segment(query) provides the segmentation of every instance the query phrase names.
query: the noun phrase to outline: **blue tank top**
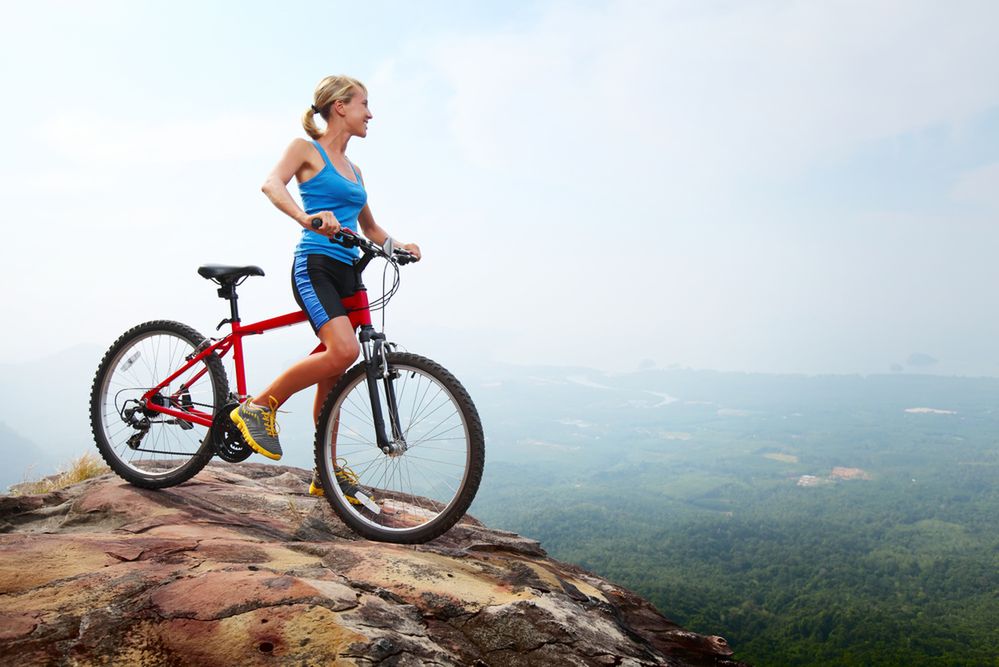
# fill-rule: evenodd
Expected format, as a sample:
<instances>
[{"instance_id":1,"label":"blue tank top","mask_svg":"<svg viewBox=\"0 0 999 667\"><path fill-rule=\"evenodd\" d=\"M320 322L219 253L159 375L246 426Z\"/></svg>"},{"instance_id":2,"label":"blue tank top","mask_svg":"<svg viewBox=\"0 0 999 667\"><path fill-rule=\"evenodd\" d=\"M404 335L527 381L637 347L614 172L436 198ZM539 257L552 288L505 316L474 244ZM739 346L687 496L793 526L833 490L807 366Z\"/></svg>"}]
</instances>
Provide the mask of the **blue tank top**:
<instances>
[{"instance_id":1,"label":"blue tank top","mask_svg":"<svg viewBox=\"0 0 999 667\"><path fill-rule=\"evenodd\" d=\"M331 163L324 149L317 141L312 141L325 163L324 168L313 177L299 184L299 190L306 213L310 215L322 211L331 211L343 227L358 233L358 215L366 203L367 195L358 173L351 163L351 166L356 182L351 181L340 174ZM309 229L303 228L301 238L295 249L295 256L315 254L322 254L351 265L359 255L359 250L355 248L348 249L338 244L330 242L329 238Z\"/></svg>"}]
</instances>

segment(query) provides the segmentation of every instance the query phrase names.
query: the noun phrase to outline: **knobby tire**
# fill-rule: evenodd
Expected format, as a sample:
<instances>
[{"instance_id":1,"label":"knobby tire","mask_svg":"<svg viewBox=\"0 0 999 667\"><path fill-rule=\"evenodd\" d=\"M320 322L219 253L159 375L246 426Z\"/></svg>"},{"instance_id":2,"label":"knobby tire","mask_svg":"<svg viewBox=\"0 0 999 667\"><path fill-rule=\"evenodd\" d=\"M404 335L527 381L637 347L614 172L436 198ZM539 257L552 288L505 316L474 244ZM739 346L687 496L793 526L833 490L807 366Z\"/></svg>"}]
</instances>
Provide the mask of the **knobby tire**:
<instances>
[{"instance_id":1,"label":"knobby tire","mask_svg":"<svg viewBox=\"0 0 999 667\"><path fill-rule=\"evenodd\" d=\"M124 423L118 413L118 407L129 397L134 397L141 388L154 386L185 364L185 356L194 350L206 339L193 328L175 321L159 320L137 325L120 336L104 355L92 384L90 405L92 433L101 456L114 472L133 485L150 489L163 488L183 483L202 470L211 458L214 450L210 430L199 426L186 430L177 422L160 421L153 424L159 429L151 447L172 447L170 439L184 446L176 452L176 459L143 461L135 451L119 441L135 432L134 428ZM213 413L226 403L229 391L227 378L222 360L212 353L203 359L204 375L195 382L195 396L200 399L199 408ZM159 355L163 346L167 345L171 364L161 369L156 363L150 367L137 367L135 374L128 372L142 360L143 342L158 336L164 338L147 352L147 356ZM135 389L127 386L130 381L136 385ZM190 376L185 373L178 381Z\"/></svg>"},{"instance_id":2,"label":"knobby tire","mask_svg":"<svg viewBox=\"0 0 999 667\"><path fill-rule=\"evenodd\" d=\"M341 377L326 399L317 426L315 447L316 463L328 502L342 521L357 534L370 540L403 544L423 543L440 536L464 516L475 496L482 477L485 457L483 428L471 397L456 378L436 362L411 353L389 352L386 357L390 367L400 372L400 377L394 381L402 424L412 448L395 457L388 457L376 446L373 424L368 433L360 433L371 411L364 362L356 364ZM356 475L361 486L369 490L384 510L376 516L361 505L349 503L335 478L334 461L337 457ZM438 499L416 493L422 483L423 489L439 493ZM384 414L388 436L392 437L387 409ZM380 397L384 397L384 380L377 382ZM348 444L352 460L341 459ZM394 518L390 513L389 507L396 507ZM404 522L396 517L408 515Z\"/></svg>"}]
</instances>

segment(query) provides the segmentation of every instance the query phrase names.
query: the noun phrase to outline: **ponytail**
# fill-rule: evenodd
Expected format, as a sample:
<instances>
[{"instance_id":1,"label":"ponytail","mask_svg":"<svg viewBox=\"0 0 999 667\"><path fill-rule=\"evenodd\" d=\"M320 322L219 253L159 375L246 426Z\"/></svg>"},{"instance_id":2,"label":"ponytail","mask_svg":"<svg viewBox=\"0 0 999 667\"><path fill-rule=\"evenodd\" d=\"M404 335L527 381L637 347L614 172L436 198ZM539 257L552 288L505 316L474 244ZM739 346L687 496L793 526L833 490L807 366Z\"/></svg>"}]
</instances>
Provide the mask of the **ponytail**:
<instances>
[{"instance_id":1,"label":"ponytail","mask_svg":"<svg viewBox=\"0 0 999 667\"><path fill-rule=\"evenodd\" d=\"M317 140L323 135L318 128L314 119L317 114L328 124L332 105L335 101L349 102L357 89L367 92L365 86L359 81L350 77L342 76L328 76L321 80L317 86L314 95L314 102L303 115L302 120L303 129L312 139Z\"/></svg>"},{"instance_id":2,"label":"ponytail","mask_svg":"<svg viewBox=\"0 0 999 667\"><path fill-rule=\"evenodd\" d=\"M303 114L302 120L302 124L306 134L316 141L322 136L322 132L318 128L315 121L315 116L318 112L314 104Z\"/></svg>"}]
</instances>

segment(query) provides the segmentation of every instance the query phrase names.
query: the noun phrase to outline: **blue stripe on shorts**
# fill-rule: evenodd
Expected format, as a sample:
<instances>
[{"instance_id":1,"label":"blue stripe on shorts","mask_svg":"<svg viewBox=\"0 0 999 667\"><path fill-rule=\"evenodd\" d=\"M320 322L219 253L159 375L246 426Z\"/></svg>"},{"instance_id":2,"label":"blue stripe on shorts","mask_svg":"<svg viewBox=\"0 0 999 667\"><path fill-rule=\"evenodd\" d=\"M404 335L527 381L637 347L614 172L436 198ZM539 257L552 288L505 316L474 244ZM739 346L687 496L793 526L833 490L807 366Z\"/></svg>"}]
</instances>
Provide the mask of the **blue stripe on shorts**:
<instances>
[{"instance_id":1,"label":"blue stripe on shorts","mask_svg":"<svg viewBox=\"0 0 999 667\"><path fill-rule=\"evenodd\" d=\"M299 294L305 306L305 310L316 332L331 319L321 304L310 279L308 271L308 255L299 255L295 257L294 270L295 283Z\"/></svg>"}]
</instances>

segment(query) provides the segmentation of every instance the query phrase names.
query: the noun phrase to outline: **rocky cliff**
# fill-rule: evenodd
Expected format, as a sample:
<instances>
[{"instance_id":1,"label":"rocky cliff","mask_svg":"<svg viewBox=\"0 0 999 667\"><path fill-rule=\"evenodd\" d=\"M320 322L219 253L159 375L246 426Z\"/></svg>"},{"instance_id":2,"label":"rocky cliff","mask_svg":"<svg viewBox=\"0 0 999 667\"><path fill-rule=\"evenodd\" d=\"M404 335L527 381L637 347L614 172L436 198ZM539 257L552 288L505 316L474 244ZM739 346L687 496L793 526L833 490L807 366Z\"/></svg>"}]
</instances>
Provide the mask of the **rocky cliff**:
<instances>
[{"instance_id":1,"label":"rocky cliff","mask_svg":"<svg viewBox=\"0 0 999 667\"><path fill-rule=\"evenodd\" d=\"M656 612L649 602L578 568L549 559L537 542L488 528L469 517L440 539L422 546L394 546L360 540L341 524L324 501L305 494L311 472L285 466L213 464L187 484L163 491L144 491L108 474L44 496L0 496L0 663L14 665L268 665L738 665L724 639L689 633Z\"/></svg>"}]
</instances>

